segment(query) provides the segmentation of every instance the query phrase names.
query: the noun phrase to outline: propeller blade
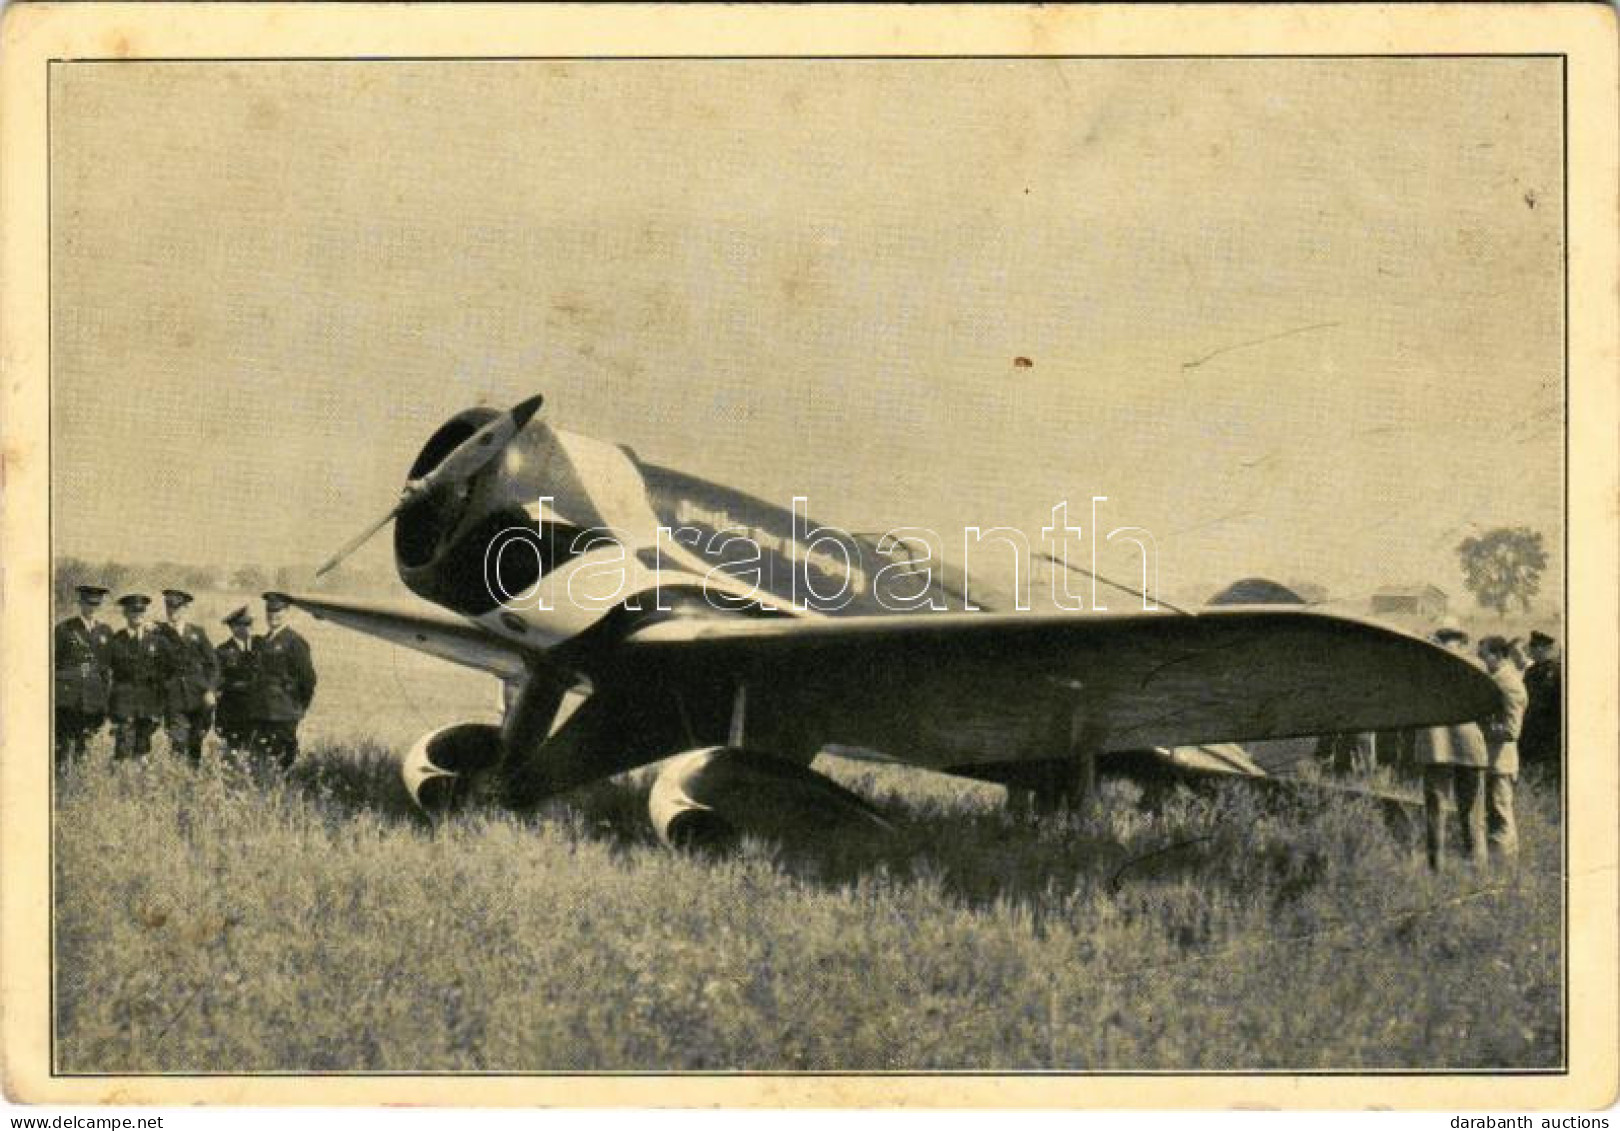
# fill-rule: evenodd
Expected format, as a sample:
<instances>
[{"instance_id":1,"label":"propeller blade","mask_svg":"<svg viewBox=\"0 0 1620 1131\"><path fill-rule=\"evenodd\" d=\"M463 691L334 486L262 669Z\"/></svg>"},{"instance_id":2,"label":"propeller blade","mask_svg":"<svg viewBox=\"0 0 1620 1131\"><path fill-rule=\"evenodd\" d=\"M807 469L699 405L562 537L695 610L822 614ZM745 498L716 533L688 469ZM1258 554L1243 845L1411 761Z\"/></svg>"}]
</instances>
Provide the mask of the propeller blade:
<instances>
[{"instance_id":1,"label":"propeller blade","mask_svg":"<svg viewBox=\"0 0 1620 1131\"><path fill-rule=\"evenodd\" d=\"M373 536L395 518L404 505L402 501L361 533L346 543L331 557L316 570L315 577L323 576L360 548Z\"/></svg>"},{"instance_id":2,"label":"propeller blade","mask_svg":"<svg viewBox=\"0 0 1620 1131\"><path fill-rule=\"evenodd\" d=\"M455 448L429 472L420 478L407 483L398 502L381 518L343 546L316 571L316 577L324 575L361 547L372 537L407 508L447 483L470 478L490 463L532 419L543 403L543 396L536 395L520 402L511 409L487 423Z\"/></svg>"},{"instance_id":3,"label":"propeller blade","mask_svg":"<svg viewBox=\"0 0 1620 1131\"><path fill-rule=\"evenodd\" d=\"M430 492L443 483L466 478L475 474L495 458L528 422L539 409L543 398L536 396L526 400L492 420L455 448L436 466L419 480L407 485L408 499Z\"/></svg>"}]
</instances>

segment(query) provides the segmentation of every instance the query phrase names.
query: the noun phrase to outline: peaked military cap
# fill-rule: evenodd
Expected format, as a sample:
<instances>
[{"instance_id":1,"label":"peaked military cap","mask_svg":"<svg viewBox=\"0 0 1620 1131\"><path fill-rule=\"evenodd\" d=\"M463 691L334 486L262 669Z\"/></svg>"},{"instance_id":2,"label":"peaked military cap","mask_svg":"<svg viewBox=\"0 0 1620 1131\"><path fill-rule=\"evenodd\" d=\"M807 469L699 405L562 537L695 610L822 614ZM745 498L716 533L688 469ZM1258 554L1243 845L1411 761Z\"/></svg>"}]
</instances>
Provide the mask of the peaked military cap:
<instances>
[{"instance_id":1,"label":"peaked military cap","mask_svg":"<svg viewBox=\"0 0 1620 1131\"><path fill-rule=\"evenodd\" d=\"M100 605L110 591L106 587L85 584L76 586L76 590L79 600L95 605Z\"/></svg>"},{"instance_id":2,"label":"peaked military cap","mask_svg":"<svg viewBox=\"0 0 1620 1131\"><path fill-rule=\"evenodd\" d=\"M279 592L272 591L261 594L267 610L271 611L288 608L292 603L285 594Z\"/></svg>"},{"instance_id":3,"label":"peaked military cap","mask_svg":"<svg viewBox=\"0 0 1620 1131\"><path fill-rule=\"evenodd\" d=\"M1530 633L1529 640L1529 645L1532 647L1547 646L1556 643L1556 638L1539 630L1534 630Z\"/></svg>"},{"instance_id":4,"label":"peaked military cap","mask_svg":"<svg viewBox=\"0 0 1620 1131\"><path fill-rule=\"evenodd\" d=\"M180 607L191 603L194 599L190 593L177 589L169 588L162 591L165 603L174 607Z\"/></svg>"},{"instance_id":5,"label":"peaked military cap","mask_svg":"<svg viewBox=\"0 0 1620 1131\"><path fill-rule=\"evenodd\" d=\"M223 623L230 627L239 624L251 624L254 618L246 605L236 609L223 619Z\"/></svg>"},{"instance_id":6,"label":"peaked military cap","mask_svg":"<svg viewBox=\"0 0 1620 1131\"><path fill-rule=\"evenodd\" d=\"M1507 654L1510 648L1509 640L1500 635L1489 635L1482 638L1479 642L1480 650L1496 656L1503 656Z\"/></svg>"},{"instance_id":7,"label":"peaked military cap","mask_svg":"<svg viewBox=\"0 0 1620 1131\"><path fill-rule=\"evenodd\" d=\"M121 596L116 603L127 609L145 610L152 600L145 594L132 593Z\"/></svg>"},{"instance_id":8,"label":"peaked military cap","mask_svg":"<svg viewBox=\"0 0 1620 1131\"><path fill-rule=\"evenodd\" d=\"M1452 625L1443 625L1434 632L1434 639L1442 643L1449 641L1467 642L1470 638L1468 633L1459 627Z\"/></svg>"}]
</instances>

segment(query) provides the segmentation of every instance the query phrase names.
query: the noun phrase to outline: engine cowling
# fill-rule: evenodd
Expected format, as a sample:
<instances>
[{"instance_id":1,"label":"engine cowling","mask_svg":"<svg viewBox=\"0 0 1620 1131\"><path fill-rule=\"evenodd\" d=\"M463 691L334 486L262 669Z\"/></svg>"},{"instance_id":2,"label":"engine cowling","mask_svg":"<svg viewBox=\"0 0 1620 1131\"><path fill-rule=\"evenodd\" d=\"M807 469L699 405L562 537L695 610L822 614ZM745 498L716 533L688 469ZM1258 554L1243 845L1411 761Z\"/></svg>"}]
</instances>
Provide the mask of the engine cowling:
<instances>
[{"instance_id":1,"label":"engine cowling","mask_svg":"<svg viewBox=\"0 0 1620 1131\"><path fill-rule=\"evenodd\" d=\"M504 413L490 407L471 408L451 418L430 436L407 471L403 498L393 525L395 563L402 581L418 596L468 616L481 616L498 608L501 594L526 594L537 581L592 544L580 535L617 525L600 512L591 494L600 487L611 494L642 485L632 461L616 448L573 436L567 443L538 416L538 396ZM599 471L606 479L625 478L623 483L600 483L582 478L573 465L582 446L588 451L610 450L619 462ZM491 556L490 549L497 544L506 549ZM655 529L641 532L655 539Z\"/></svg>"},{"instance_id":2,"label":"engine cowling","mask_svg":"<svg viewBox=\"0 0 1620 1131\"><path fill-rule=\"evenodd\" d=\"M710 747L687 752L670 759L656 777L649 800L649 812L657 837L669 847L724 850L747 835L773 841L792 849L813 849L828 844L829 838L892 833L892 827L871 804L829 778L798 763L755 750L732 747Z\"/></svg>"},{"instance_id":3,"label":"engine cowling","mask_svg":"<svg viewBox=\"0 0 1620 1131\"><path fill-rule=\"evenodd\" d=\"M485 576L485 552L490 539L504 529L523 529L532 524L523 508L509 465L524 466L525 460L521 441L513 443L499 458L466 481L452 483L420 499L399 515L394 524L395 561L401 578L411 590L426 599L469 615L478 615L494 608L496 601ZM408 483L428 475L464 443L501 415L493 408L473 408L451 418L430 437L407 472ZM534 555L513 554L508 557L520 570L533 567ZM522 592L537 575L505 579L513 586L508 592Z\"/></svg>"},{"instance_id":4,"label":"engine cowling","mask_svg":"<svg viewBox=\"0 0 1620 1131\"><path fill-rule=\"evenodd\" d=\"M416 742L405 755L401 770L406 789L419 808L428 813L444 812L458 807L493 783L494 773L502 758L501 730L497 725L474 723L458 723L431 731Z\"/></svg>"}]
</instances>

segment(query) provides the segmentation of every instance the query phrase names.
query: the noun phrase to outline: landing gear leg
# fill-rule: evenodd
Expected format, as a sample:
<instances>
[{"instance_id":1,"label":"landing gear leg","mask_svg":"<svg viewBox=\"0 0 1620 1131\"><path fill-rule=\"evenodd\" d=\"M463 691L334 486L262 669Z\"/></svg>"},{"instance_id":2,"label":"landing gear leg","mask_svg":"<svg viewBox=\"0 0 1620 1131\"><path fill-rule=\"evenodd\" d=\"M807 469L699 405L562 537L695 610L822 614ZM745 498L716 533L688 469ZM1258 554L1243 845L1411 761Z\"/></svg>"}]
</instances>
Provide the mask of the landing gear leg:
<instances>
[{"instance_id":1,"label":"landing gear leg","mask_svg":"<svg viewBox=\"0 0 1620 1131\"><path fill-rule=\"evenodd\" d=\"M1095 782L1094 763L1088 758L1054 768L1031 793L1032 810L1037 814L1048 815L1064 811L1085 812L1091 808L1095 799Z\"/></svg>"},{"instance_id":2,"label":"landing gear leg","mask_svg":"<svg viewBox=\"0 0 1620 1131\"><path fill-rule=\"evenodd\" d=\"M1097 756L1102 746L1101 735L1093 723L1093 716L1077 699L1066 717L1066 758L1042 765L1029 791L1029 805L1036 814L1051 814L1066 810L1077 813L1088 813L1094 808L1097 794ZM1013 801L1013 791L1009 791L1009 804Z\"/></svg>"},{"instance_id":3,"label":"landing gear leg","mask_svg":"<svg viewBox=\"0 0 1620 1131\"><path fill-rule=\"evenodd\" d=\"M747 698L747 684L739 682L735 690L728 732L728 747L741 748L745 741L745 733Z\"/></svg>"},{"instance_id":4,"label":"landing gear leg","mask_svg":"<svg viewBox=\"0 0 1620 1131\"><path fill-rule=\"evenodd\" d=\"M1097 757L1101 743L1101 735L1095 733L1090 721L1091 713L1086 711L1077 703L1072 711L1069 722L1069 736L1070 754L1076 768L1071 785L1073 808L1078 811L1089 812L1094 808L1097 794Z\"/></svg>"}]
</instances>

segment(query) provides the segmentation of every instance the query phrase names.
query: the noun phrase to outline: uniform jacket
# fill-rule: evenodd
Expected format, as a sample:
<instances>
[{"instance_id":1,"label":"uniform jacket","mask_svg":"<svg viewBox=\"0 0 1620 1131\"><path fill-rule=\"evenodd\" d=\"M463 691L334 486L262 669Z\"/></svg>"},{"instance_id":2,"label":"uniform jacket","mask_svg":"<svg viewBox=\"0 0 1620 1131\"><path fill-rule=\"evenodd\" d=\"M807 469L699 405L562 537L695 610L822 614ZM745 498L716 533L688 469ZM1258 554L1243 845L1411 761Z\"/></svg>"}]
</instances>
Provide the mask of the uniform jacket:
<instances>
[{"instance_id":1,"label":"uniform jacket","mask_svg":"<svg viewBox=\"0 0 1620 1131\"><path fill-rule=\"evenodd\" d=\"M171 651L167 637L155 627L147 627L139 639L127 628L118 630L113 636L108 651L111 680L110 713L120 719L160 717L166 710L166 687L171 659Z\"/></svg>"},{"instance_id":2,"label":"uniform jacket","mask_svg":"<svg viewBox=\"0 0 1620 1131\"><path fill-rule=\"evenodd\" d=\"M205 696L217 689L219 681L219 663L213 646L202 628L189 623L178 629L174 625L166 623L158 626L156 630L163 635L170 649L170 659L165 687L167 709L174 711L197 711L206 707Z\"/></svg>"},{"instance_id":3,"label":"uniform jacket","mask_svg":"<svg viewBox=\"0 0 1620 1131\"><path fill-rule=\"evenodd\" d=\"M53 635L55 706L88 714L104 714L108 709L110 688L109 651L113 635L110 627L98 623L88 628L81 617L74 616L56 625Z\"/></svg>"},{"instance_id":4,"label":"uniform jacket","mask_svg":"<svg viewBox=\"0 0 1620 1131\"><path fill-rule=\"evenodd\" d=\"M253 638L253 650L258 662L259 719L273 722L287 722L301 719L311 702L316 686L316 676L307 642L291 628L283 628L278 631Z\"/></svg>"},{"instance_id":5,"label":"uniform jacket","mask_svg":"<svg viewBox=\"0 0 1620 1131\"><path fill-rule=\"evenodd\" d=\"M1498 712L1482 721L1481 727L1486 738L1489 768L1494 774L1517 775L1519 771L1519 755L1517 741L1520 735L1528 698L1522 679L1511 663L1502 663L1492 675L1501 694L1502 703Z\"/></svg>"},{"instance_id":6,"label":"uniform jacket","mask_svg":"<svg viewBox=\"0 0 1620 1131\"><path fill-rule=\"evenodd\" d=\"M258 686L257 658L250 643L244 646L233 636L228 638L215 649L220 673L217 719L222 723L246 721L257 717Z\"/></svg>"},{"instance_id":7,"label":"uniform jacket","mask_svg":"<svg viewBox=\"0 0 1620 1131\"><path fill-rule=\"evenodd\" d=\"M1485 769L1489 763L1488 749L1480 725L1473 723L1464 723L1450 726L1432 727L1418 731L1415 752L1416 761L1423 765L1456 765Z\"/></svg>"},{"instance_id":8,"label":"uniform jacket","mask_svg":"<svg viewBox=\"0 0 1620 1131\"><path fill-rule=\"evenodd\" d=\"M1521 751L1526 759L1557 763L1562 729L1561 661L1556 658L1535 662L1524 674L1524 684L1529 700L1519 741Z\"/></svg>"},{"instance_id":9,"label":"uniform jacket","mask_svg":"<svg viewBox=\"0 0 1620 1131\"><path fill-rule=\"evenodd\" d=\"M1447 726L1426 728L1417 732L1414 752L1416 762L1421 765L1453 765L1485 769L1489 763L1488 749L1480 724L1469 722ZM1473 656L1459 653L1476 666L1482 666Z\"/></svg>"}]
</instances>

